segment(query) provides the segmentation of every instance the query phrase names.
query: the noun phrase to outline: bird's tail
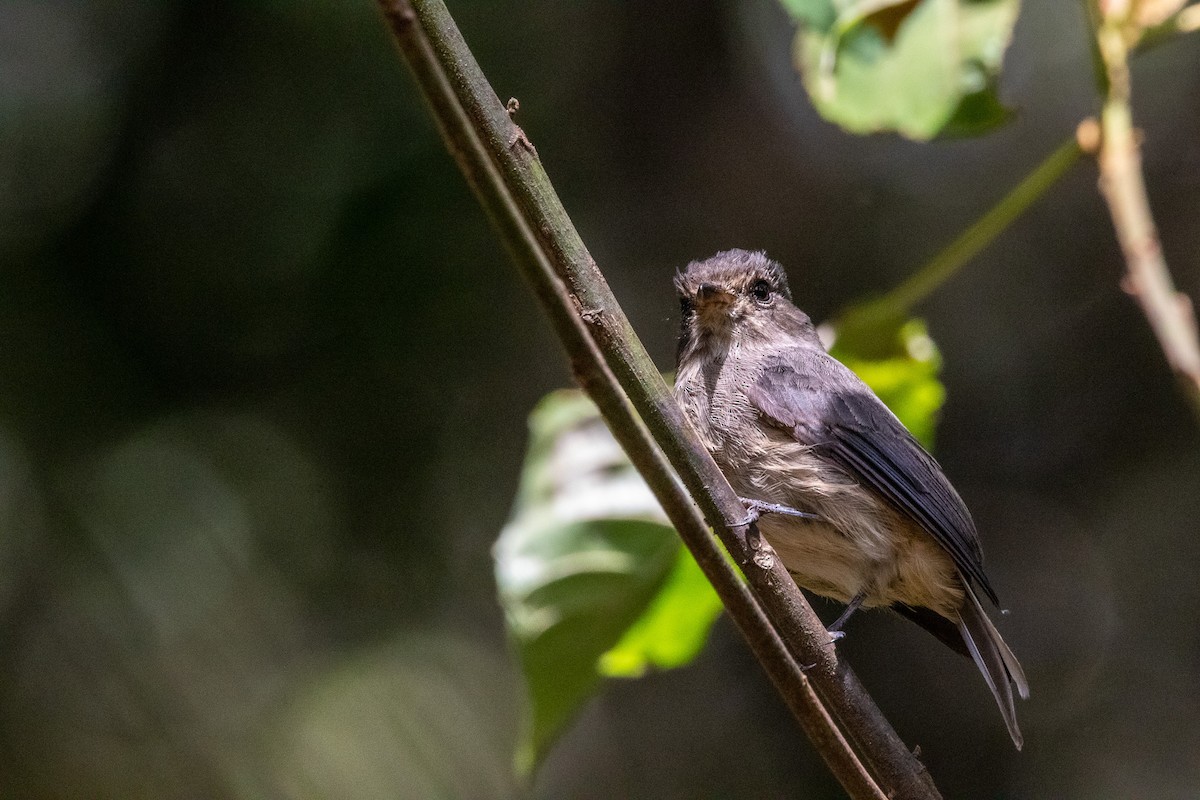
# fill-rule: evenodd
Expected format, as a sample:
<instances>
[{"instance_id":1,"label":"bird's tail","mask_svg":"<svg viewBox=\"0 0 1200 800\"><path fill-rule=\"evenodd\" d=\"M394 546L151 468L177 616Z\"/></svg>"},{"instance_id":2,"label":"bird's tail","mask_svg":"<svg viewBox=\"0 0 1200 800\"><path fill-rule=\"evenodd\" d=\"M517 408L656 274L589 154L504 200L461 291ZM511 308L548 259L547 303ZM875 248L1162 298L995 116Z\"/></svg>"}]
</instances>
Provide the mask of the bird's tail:
<instances>
[{"instance_id":1,"label":"bird's tail","mask_svg":"<svg viewBox=\"0 0 1200 800\"><path fill-rule=\"evenodd\" d=\"M1021 749L1024 739L1017 724L1012 691L1013 685L1022 699L1029 698L1029 688L1022 667L982 608L978 599L968 582L964 580L966 597L960 612L958 628L969 654L982 674L998 705L1016 748Z\"/></svg>"}]
</instances>

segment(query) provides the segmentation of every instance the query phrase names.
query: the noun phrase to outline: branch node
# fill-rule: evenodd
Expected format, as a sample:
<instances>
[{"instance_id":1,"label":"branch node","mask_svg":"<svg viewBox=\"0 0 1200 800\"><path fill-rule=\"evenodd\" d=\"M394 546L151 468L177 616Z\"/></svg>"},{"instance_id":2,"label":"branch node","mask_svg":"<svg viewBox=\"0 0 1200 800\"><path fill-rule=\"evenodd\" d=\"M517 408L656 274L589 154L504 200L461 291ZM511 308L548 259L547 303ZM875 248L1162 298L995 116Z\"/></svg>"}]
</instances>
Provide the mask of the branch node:
<instances>
[{"instance_id":1,"label":"branch node","mask_svg":"<svg viewBox=\"0 0 1200 800\"><path fill-rule=\"evenodd\" d=\"M585 308L580 299L576 294L572 293L569 296L571 304L579 318L589 325L603 325L605 312L601 309L597 308Z\"/></svg>"},{"instance_id":2,"label":"branch node","mask_svg":"<svg viewBox=\"0 0 1200 800\"><path fill-rule=\"evenodd\" d=\"M1101 130L1099 122L1093 117L1088 117L1080 122L1076 130L1076 140L1082 152L1095 156L1099 151L1101 140Z\"/></svg>"},{"instance_id":3,"label":"branch node","mask_svg":"<svg viewBox=\"0 0 1200 800\"><path fill-rule=\"evenodd\" d=\"M774 548L765 540L756 524L750 523L746 540L752 551L752 560L754 564L765 571L769 571L774 568L776 555Z\"/></svg>"},{"instance_id":4,"label":"branch node","mask_svg":"<svg viewBox=\"0 0 1200 800\"><path fill-rule=\"evenodd\" d=\"M520 101L515 97L510 97L506 104L505 109L510 118L514 116L520 110Z\"/></svg>"},{"instance_id":5,"label":"branch node","mask_svg":"<svg viewBox=\"0 0 1200 800\"><path fill-rule=\"evenodd\" d=\"M753 559L755 564L763 570L771 570L774 566L774 552L772 548L756 551Z\"/></svg>"},{"instance_id":6,"label":"branch node","mask_svg":"<svg viewBox=\"0 0 1200 800\"><path fill-rule=\"evenodd\" d=\"M521 127L514 124L512 133L508 142L508 149L515 150L519 144L527 152L536 157L537 153L535 148Z\"/></svg>"}]
</instances>

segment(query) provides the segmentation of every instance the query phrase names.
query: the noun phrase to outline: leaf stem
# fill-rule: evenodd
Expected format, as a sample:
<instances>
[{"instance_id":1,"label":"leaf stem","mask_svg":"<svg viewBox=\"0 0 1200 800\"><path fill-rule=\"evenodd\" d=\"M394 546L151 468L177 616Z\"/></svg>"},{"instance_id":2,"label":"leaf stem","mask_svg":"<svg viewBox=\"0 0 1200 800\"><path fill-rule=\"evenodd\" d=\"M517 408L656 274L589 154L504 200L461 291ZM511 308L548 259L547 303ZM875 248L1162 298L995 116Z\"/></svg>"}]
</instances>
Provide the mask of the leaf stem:
<instances>
[{"instance_id":1,"label":"leaf stem","mask_svg":"<svg viewBox=\"0 0 1200 800\"><path fill-rule=\"evenodd\" d=\"M1075 164L1081 154L1077 139L1073 136L1061 144L997 203L915 273L871 305L893 316L905 315L991 243L1044 194Z\"/></svg>"}]
</instances>

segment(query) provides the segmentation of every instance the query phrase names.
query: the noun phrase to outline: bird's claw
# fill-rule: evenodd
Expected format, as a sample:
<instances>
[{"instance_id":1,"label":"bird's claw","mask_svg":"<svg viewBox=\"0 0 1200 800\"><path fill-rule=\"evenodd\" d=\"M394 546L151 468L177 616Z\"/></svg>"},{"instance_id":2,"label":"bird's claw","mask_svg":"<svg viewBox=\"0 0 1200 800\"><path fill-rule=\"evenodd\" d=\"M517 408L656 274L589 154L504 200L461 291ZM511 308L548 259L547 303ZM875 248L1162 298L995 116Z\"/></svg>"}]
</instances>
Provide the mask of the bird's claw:
<instances>
[{"instance_id":1,"label":"bird's claw","mask_svg":"<svg viewBox=\"0 0 1200 800\"><path fill-rule=\"evenodd\" d=\"M764 515L771 513L807 519L818 520L822 519L818 515L808 512L801 511L787 506L749 498L739 497L749 514L746 524L752 524Z\"/></svg>"}]
</instances>

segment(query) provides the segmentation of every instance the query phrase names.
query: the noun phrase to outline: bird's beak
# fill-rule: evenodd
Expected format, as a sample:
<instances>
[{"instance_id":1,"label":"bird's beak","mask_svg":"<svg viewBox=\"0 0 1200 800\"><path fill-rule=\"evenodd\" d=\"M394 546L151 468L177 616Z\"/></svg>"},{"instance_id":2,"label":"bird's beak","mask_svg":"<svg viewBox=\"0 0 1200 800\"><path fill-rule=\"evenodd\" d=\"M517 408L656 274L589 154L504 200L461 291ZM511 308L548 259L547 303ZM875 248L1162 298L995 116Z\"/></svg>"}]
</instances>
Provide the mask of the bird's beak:
<instances>
[{"instance_id":1,"label":"bird's beak","mask_svg":"<svg viewBox=\"0 0 1200 800\"><path fill-rule=\"evenodd\" d=\"M697 306L710 306L718 308L723 308L728 306L734 301L734 294L723 287L710 283L703 283L698 287L697 294Z\"/></svg>"}]
</instances>

